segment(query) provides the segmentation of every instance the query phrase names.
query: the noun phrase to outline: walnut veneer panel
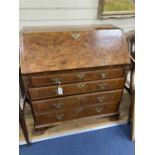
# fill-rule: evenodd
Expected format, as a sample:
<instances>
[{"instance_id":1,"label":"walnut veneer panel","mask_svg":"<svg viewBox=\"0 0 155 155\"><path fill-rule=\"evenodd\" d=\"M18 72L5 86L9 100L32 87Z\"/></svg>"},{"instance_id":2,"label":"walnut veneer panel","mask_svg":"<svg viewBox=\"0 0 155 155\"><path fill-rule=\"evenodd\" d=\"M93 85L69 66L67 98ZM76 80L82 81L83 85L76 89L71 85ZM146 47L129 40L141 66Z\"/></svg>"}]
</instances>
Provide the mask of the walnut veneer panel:
<instances>
[{"instance_id":1,"label":"walnut veneer panel","mask_svg":"<svg viewBox=\"0 0 155 155\"><path fill-rule=\"evenodd\" d=\"M51 86L35 88L30 88L29 91L31 98L31 100L46 99L46 98L55 97L59 97L69 95L73 95L77 94L93 92L109 90L116 89L122 89L124 85L124 78L117 78L117 79L99 80L97 81L85 82L70 84L65 84L60 86L63 88L63 95L59 95L57 92L57 90L58 86Z\"/></svg>"},{"instance_id":2,"label":"walnut veneer panel","mask_svg":"<svg viewBox=\"0 0 155 155\"><path fill-rule=\"evenodd\" d=\"M75 28L61 28L63 27L55 28L55 27L39 30L34 28L32 29L22 30L20 34L20 64L25 90L27 94L27 99L31 106L34 119L34 129L42 128L65 121L98 115L118 118L119 114L119 106L122 95L122 91L124 87L126 72L129 65L129 56L125 39L123 32L121 29L114 27L104 27L91 28L85 27Z\"/></svg>"},{"instance_id":3,"label":"walnut veneer panel","mask_svg":"<svg viewBox=\"0 0 155 155\"><path fill-rule=\"evenodd\" d=\"M20 59L21 71L23 74L50 71L55 71L73 69L89 68L94 67L99 67L115 65L129 64L129 58L126 41L121 29L106 29L91 29L89 30L75 29L71 31L63 29L58 31L51 30L44 32L36 32L30 31L32 32L21 31L20 36Z\"/></svg>"},{"instance_id":4,"label":"walnut veneer panel","mask_svg":"<svg viewBox=\"0 0 155 155\"><path fill-rule=\"evenodd\" d=\"M71 110L67 110L65 111L52 113L42 114L36 116L36 125L44 125L48 126L48 124L54 123L61 122L69 120L73 120L79 118L93 116L97 115L110 114L115 113L118 109L119 105L118 102L111 102L108 104L95 105L89 106L76 108Z\"/></svg>"},{"instance_id":5,"label":"walnut veneer panel","mask_svg":"<svg viewBox=\"0 0 155 155\"><path fill-rule=\"evenodd\" d=\"M37 75L29 77L31 78L32 87L33 86L39 86L54 85L58 84L58 81L61 81L61 84L77 82L87 81L98 80L106 79L110 78L114 78L123 77L124 75L124 68L116 68L114 69L101 69L94 71L80 71L75 73L71 73L65 74L66 73L52 74L52 73L48 75Z\"/></svg>"},{"instance_id":6,"label":"walnut veneer panel","mask_svg":"<svg viewBox=\"0 0 155 155\"><path fill-rule=\"evenodd\" d=\"M109 102L113 101L118 102L120 101L122 93L123 90L119 89L121 90L108 91L95 93L80 95L71 96L67 97L59 98L50 99L37 101L32 102L33 108L36 114L41 113L53 112L58 111L58 112L63 110L76 108L80 106L84 106L96 104L109 104Z\"/></svg>"}]
</instances>

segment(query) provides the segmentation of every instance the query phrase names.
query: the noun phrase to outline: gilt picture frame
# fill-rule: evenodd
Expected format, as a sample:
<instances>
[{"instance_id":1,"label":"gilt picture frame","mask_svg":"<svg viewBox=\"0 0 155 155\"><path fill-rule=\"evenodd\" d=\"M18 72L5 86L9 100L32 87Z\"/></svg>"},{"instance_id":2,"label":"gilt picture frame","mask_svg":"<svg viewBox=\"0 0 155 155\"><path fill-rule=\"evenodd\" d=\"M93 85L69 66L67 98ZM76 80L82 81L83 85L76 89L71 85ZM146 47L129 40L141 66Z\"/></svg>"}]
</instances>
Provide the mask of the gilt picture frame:
<instances>
[{"instance_id":1,"label":"gilt picture frame","mask_svg":"<svg viewBox=\"0 0 155 155\"><path fill-rule=\"evenodd\" d=\"M99 19L114 18L125 18L134 17L135 15L135 0L99 0L99 12L98 17Z\"/></svg>"}]
</instances>

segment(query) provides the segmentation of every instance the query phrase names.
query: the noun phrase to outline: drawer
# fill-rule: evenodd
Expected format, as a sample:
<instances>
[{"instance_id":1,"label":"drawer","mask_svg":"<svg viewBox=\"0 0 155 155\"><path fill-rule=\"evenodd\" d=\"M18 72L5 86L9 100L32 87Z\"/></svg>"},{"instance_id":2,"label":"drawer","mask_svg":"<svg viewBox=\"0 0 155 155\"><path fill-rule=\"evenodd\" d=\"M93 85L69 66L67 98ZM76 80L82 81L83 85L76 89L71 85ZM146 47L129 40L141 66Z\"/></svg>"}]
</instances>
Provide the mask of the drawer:
<instances>
[{"instance_id":1,"label":"drawer","mask_svg":"<svg viewBox=\"0 0 155 155\"><path fill-rule=\"evenodd\" d=\"M85 81L98 80L110 78L114 78L123 77L124 73L124 69L122 68L118 68L114 69L108 69L93 71L85 71L73 73L59 74L55 74L32 76L31 78L31 82L33 87L37 86L41 86L54 85L58 83L58 81L61 81L62 84L68 83L79 82Z\"/></svg>"},{"instance_id":2,"label":"drawer","mask_svg":"<svg viewBox=\"0 0 155 155\"><path fill-rule=\"evenodd\" d=\"M52 112L66 110L76 108L79 106L86 106L90 105L107 103L107 104L112 101L119 102L121 98L122 92L124 90L118 89L120 90L108 91L96 93L93 93L81 95L77 95L60 98L52 99L43 100L39 101L33 101L32 104L33 108L36 114L37 113L41 113Z\"/></svg>"},{"instance_id":3,"label":"drawer","mask_svg":"<svg viewBox=\"0 0 155 155\"><path fill-rule=\"evenodd\" d=\"M65 111L63 112L56 113L54 114L49 114L51 113L46 114L36 115L36 120L35 124L38 125L42 125L54 123L58 122L62 121L60 122L70 120L74 119L71 117L73 112L74 111Z\"/></svg>"},{"instance_id":4,"label":"drawer","mask_svg":"<svg viewBox=\"0 0 155 155\"><path fill-rule=\"evenodd\" d=\"M75 119L87 117L94 116L110 114L118 112L119 103L114 102L110 102L112 103L106 104L89 106L85 107L82 107L82 106L68 111L68 110L60 112L52 113L42 114L36 115L36 125L44 125L48 124L61 122L70 120L74 120Z\"/></svg>"},{"instance_id":5,"label":"drawer","mask_svg":"<svg viewBox=\"0 0 155 155\"><path fill-rule=\"evenodd\" d=\"M122 89L124 86L124 78L119 78L115 79L101 80L96 81L82 82L81 83L67 84L61 85L61 86L63 89L63 93L64 94L60 95L57 93L58 87L58 85L56 86L41 87L37 88L31 88L30 87L29 92L31 99L31 100L35 100L48 98L53 97L59 97L63 96L79 94L84 93L94 92L101 91L116 89Z\"/></svg>"}]
</instances>

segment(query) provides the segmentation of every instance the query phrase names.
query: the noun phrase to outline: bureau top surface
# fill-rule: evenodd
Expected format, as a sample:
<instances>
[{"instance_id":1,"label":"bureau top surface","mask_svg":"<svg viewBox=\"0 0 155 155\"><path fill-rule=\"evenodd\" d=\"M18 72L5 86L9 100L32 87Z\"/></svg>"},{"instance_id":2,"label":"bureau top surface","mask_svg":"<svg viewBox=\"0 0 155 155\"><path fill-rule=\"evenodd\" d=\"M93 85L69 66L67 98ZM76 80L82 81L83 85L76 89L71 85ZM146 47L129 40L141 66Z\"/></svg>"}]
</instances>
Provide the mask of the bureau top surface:
<instances>
[{"instance_id":1,"label":"bureau top surface","mask_svg":"<svg viewBox=\"0 0 155 155\"><path fill-rule=\"evenodd\" d=\"M129 64L129 56L125 39L124 35L121 29L117 28L100 27L100 28L57 28L50 28L43 30L43 29L35 31L35 29L31 30L32 29L23 29L20 33L20 60L21 72L24 74L41 72L52 71L75 69L87 68L96 67L100 67L114 65Z\"/></svg>"}]
</instances>

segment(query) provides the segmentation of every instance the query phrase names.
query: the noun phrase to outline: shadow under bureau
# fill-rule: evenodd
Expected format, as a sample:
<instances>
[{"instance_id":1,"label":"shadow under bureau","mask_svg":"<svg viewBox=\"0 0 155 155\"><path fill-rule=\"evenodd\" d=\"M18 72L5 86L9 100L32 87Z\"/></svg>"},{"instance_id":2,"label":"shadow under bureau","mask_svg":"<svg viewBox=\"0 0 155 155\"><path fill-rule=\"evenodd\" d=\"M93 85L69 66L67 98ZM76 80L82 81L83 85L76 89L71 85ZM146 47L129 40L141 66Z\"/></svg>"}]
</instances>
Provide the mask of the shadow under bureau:
<instances>
[{"instance_id":1,"label":"shadow under bureau","mask_svg":"<svg viewBox=\"0 0 155 155\"><path fill-rule=\"evenodd\" d=\"M118 28L105 26L105 27L60 27L26 28L20 31L20 65L22 76L24 83L24 88L31 106L34 119L34 125L35 129L43 128L57 124L66 121L89 117L97 117L95 116L118 118L119 114L119 106L123 91L127 71L129 64L129 56L126 41L122 30Z\"/></svg>"}]
</instances>

